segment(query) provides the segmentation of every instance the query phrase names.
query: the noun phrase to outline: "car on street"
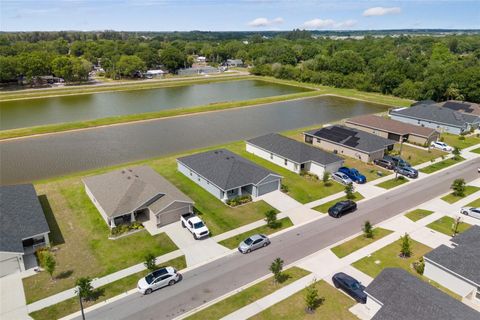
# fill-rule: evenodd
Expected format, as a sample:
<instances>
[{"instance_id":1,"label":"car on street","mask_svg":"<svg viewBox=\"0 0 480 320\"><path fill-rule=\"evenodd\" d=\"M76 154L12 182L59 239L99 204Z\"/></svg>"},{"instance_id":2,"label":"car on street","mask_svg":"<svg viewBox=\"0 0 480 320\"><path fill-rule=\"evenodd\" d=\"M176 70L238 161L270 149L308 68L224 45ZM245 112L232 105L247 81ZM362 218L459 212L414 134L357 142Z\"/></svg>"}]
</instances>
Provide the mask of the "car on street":
<instances>
[{"instance_id":1,"label":"car on street","mask_svg":"<svg viewBox=\"0 0 480 320\"><path fill-rule=\"evenodd\" d=\"M431 147L442 150L443 151L449 152L453 151L453 147L452 147L445 143L440 141L435 141L431 143Z\"/></svg>"},{"instance_id":2,"label":"car on street","mask_svg":"<svg viewBox=\"0 0 480 320\"><path fill-rule=\"evenodd\" d=\"M249 237L243 241L239 244L238 249L241 253L250 253L250 252L260 248L268 246L270 242L269 238L265 235L261 234L256 234Z\"/></svg>"},{"instance_id":3,"label":"car on street","mask_svg":"<svg viewBox=\"0 0 480 320\"><path fill-rule=\"evenodd\" d=\"M395 168L395 172L396 172L401 175L405 176L409 178L413 178L414 179L418 177L418 170L408 166L400 166Z\"/></svg>"},{"instance_id":4,"label":"car on street","mask_svg":"<svg viewBox=\"0 0 480 320\"><path fill-rule=\"evenodd\" d=\"M474 218L480 219L480 208L474 207L463 207L460 212L465 215L470 216Z\"/></svg>"},{"instance_id":5,"label":"car on street","mask_svg":"<svg viewBox=\"0 0 480 320\"><path fill-rule=\"evenodd\" d=\"M366 293L364 292L365 288L361 283L354 278L342 272L334 274L332 278L332 282L337 289L340 288L359 303L365 304L367 299Z\"/></svg>"},{"instance_id":6,"label":"car on street","mask_svg":"<svg viewBox=\"0 0 480 320\"><path fill-rule=\"evenodd\" d=\"M182 227L186 228L192 233L194 238L197 240L204 237L207 237L210 233L208 228L204 223L199 217L192 213L187 213L180 216Z\"/></svg>"},{"instance_id":7,"label":"car on street","mask_svg":"<svg viewBox=\"0 0 480 320\"><path fill-rule=\"evenodd\" d=\"M345 185L351 184L353 183L352 179L349 178L345 173L339 172L337 171L331 175L331 177L333 180Z\"/></svg>"},{"instance_id":8,"label":"car on street","mask_svg":"<svg viewBox=\"0 0 480 320\"><path fill-rule=\"evenodd\" d=\"M386 159L376 159L375 161L374 159L374 164L375 164L381 167L385 168L389 170L391 170L395 168L395 166L394 162Z\"/></svg>"},{"instance_id":9,"label":"car on street","mask_svg":"<svg viewBox=\"0 0 480 320\"><path fill-rule=\"evenodd\" d=\"M346 214L354 211L357 209L357 205L354 201L350 200L344 200L336 203L331 207L328 209L328 213L331 217L338 218Z\"/></svg>"},{"instance_id":10,"label":"car on street","mask_svg":"<svg viewBox=\"0 0 480 320\"><path fill-rule=\"evenodd\" d=\"M362 184L367 182L367 180L365 176L360 173L357 169L353 168L343 167L341 167L337 170L340 172L345 174L353 181L359 184Z\"/></svg>"},{"instance_id":11,"label":"car on street","mask_svg":"<svg viewBox=\"0 0 480 320\"><path fill-rule=\"evenodd\" d=\"M399 156L391 156L387 155L382 159L389 161L391 161L394 165L396 167L411 167L410 163L409 163Z\"/></svg>"},{"instance_id":12,"label":"car on street","mask_svg":"<svg viewBox=\"0 0 480 320\"><path fill-rule=\"evenodd\" d=\"M137 286L140 293L145 294L149 294L156 290L166 286L172 286L180 280L181 276L174 267L164 267L154 271L150 273L146 276L138 281Z\"/></svg>"}]
</instances>

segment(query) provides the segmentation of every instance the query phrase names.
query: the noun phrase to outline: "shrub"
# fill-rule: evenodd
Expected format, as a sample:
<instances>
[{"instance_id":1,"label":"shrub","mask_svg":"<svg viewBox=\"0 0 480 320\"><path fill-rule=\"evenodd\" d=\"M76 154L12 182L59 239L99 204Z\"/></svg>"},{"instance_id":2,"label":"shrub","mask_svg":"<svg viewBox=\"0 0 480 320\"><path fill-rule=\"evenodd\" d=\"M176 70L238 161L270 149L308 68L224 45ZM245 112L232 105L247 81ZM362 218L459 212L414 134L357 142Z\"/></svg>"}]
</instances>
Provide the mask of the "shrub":
<instances>
[{"instance_id":1,"label":"shrub","mask_svg":"<svg viewBox=\"0 0 480 320\"><path fill-rule=\"evenodd\" d=\"M92 280L88 277L82 277L76 280L77 291L78 289L77 293L79 293L80 297L85 301L93 300L95 296L95 293L92 285L91 284Z\"/></svg>"},{"instance_id":2,"label":"shrub","mask_svg":"<svg viewBox=\"0 0 480 320\"><path fill-rule=\"evenodd\" d=\"M418 274L423 275L425 267L425 264L422 256L417 262L416 260L413 264L413 267L416 271Z\"/></svg>"},{"instance_id":3,"label":"shrub","mask_svg":"<svg viewBox=\"0 0 480 320\"><path fill-rule=\"evenodd\" d=\"M53 255L48 251L44 254L44 256L43 260L45 270L48 272L51 277L52 280L53 278L53 274L56 268L56 261Z\"/></svg>"},{"instance_id":4,"label":"shrub","mask_svg":"<svg viewBox=\"0 0 480 320\"><path fill-rule=\"evenodd\" d=\"M283 267L284 261L280 258L276 258L271 264L269 268L269 270L273 273L275 282L278 283L280 283L283 277L282 274Z\"/></svg>"},{"instance_id":5,"label":"shrub","mask_svg":"<svg viewBox=\"0 0 480 320\"><path fill-rule=\"evenodd\" d=\"M352 183L345 185L345 190L346 198L349 199L353 199L355 198L354 191L354 187Z\"/></svg>"},{"instance_id":6,"label":"shrub","mask_svg":"<svg viewBox=\"0 0 480 320\"><path fill-rule=\"evenodd\" d=\"M244 195L242 196L238 196L234 198L226 200L226 204L233 207L236 206L247 203L252 201L252 199L251 195Z\"/></svg>"},{"instance_id":7,"label":"shrub","mask_svg":"<svg viewBox=\"0 0 480 320\"><path fill-rule=\"evenodd\" d=\"M451 188L453 191L453 195L459 197L463 197L465 192L466 186L465 180L463 179L455 179L452 184L451 187Z\"/></svg>"},{"instance_id":8,"label":"shrub","mask_svg":"<svg viewBox=\"0 0 480 320\"><path fill-rule=\"evenodd\" d=\"M283 184L281 184L281 191L285 193L288 193L289 191L289 189L287 185Z\"/></svg>"},{"instance_id":9,"label":"shrub","mask_svg":"<svg viewBox=\"0 0 480 320\"><path fill-rule=\"evenodd\" d=\"M271 228L276 228L278 225L277 216L277 212L274 210L267 210L269 211L265 212L265 221L267 222L267 226Z\"/></svg>"},{"instance_id":10,"label":"shrub","mask_svg":"<svg viewBox=\"0 0 480 320\"><path fill-rule=\"evenodd\" d=\"M465 140L465 136L463 135L461 135L457 138L460 140Z\"/></svg>"},{"instance_id":11,"label":"shrub","mask_svg":"<svg viewBox=\"0 0 480 320\"><path fill-rule=\"evenodd\" d=\"M313 313L318 306L322 304L324 300L324 299L319 297L318 289L317 289L315 285L316 279L313 279L313 280L310 285L307 285L304 300L305 298L306 309L307 313Z\"/></svg>"},{"instance_id":12,"label":"shrub","mask_svg":"<svg viewBox=\"0 0 480 320\"><path fill-rule=\"evenodd\" d=\"M331 175L330 172L326 171L325 170L322 177L322 181L325 186L327 186L331 185L330 178Z\"/></svg>"},{"instance_id":13,"label":"shrub","mask_svg":"<svg viewBox=\"0 0 480 320\"><path fill-rule=\"evenodd\" d=\"M362 229L366 238L373 238L373 228L370 222L367 219L367 222L366 220Z\"/></svg>"},{"instance_id":14,"label":"shrub","mask_svg":"<svg viewBox=\"0 0 480 320\"><path fill-rule=\"evenodd\" d=\"M156 269L156 258L154 254L150 253L148 253L144 258L144 265L148 270L153 271Z\"/></svg>"}]
</instances>

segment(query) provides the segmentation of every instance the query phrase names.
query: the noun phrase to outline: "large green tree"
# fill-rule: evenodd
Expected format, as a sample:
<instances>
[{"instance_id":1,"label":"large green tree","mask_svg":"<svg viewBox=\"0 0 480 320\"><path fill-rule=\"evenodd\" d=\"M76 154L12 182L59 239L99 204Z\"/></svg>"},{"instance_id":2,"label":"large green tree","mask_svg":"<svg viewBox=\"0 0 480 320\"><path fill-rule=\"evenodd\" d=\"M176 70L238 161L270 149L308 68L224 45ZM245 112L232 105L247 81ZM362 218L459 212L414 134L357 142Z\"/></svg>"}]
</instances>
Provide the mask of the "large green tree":
<instances>
[{"instance_id":1,"label":"large green tree","mask_svg":"<svg viewBox=\"0 0 480 320\"><path fill-rule=\"evenodd\" d=\"M143 72L147 70L145 62L137 56L133 55L122 55L116 64L116 71L120 76L125 77L133 77L136 72Z\"/></svg>"}]
</instances>

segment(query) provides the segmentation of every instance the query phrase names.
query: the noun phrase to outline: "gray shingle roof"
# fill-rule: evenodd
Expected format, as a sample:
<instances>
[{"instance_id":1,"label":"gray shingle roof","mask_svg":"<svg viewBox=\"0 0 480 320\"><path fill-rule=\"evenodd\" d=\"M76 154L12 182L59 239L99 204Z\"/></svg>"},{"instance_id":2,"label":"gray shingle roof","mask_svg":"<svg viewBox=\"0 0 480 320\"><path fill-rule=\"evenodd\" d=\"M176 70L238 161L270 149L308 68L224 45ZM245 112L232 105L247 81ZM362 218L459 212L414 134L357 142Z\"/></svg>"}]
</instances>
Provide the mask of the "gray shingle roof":
<instances>
[{"instance_id":1,"label":"gray shingle roof","mask_svg":"<svg viewBox=\"0 0 480 320\"><path fill-rule=\"evenodd\" d=\"M249 143L267 151L275 154L300 164L306 162L313 161L319 164L326 165L337 162L343 161L343 159L331 153L323 151L318 148L306 144L283 136L275 133L271 133L263 136L248 140Z\"/></svg>"},{"instance_id":2,"label":"gray shingle roof","mask_svg":"<svg viewBox=\"0 0 480 320\"><path fill-rule=\"evenodd\" d=\"M455 111L448 108L439 107L432 104L428 105L422 104L423 105L418 105L407 108L397 109L390 112L391 115L396 115L403 116L415 119L418 119L430 121L437 123L447 124L453 126L460 127L464 128L467 124L476 123L480 121L480 117Z\"/></svg>"},{"instance_id":3,"label":"gray shingle roof","mask_svg":"<svg viewBox=\"0 0 480 320\"><path fill-rule=\"evenodd\" d=\"M455 237L450 240L458 245L456 247L452 248L442 245L426 254L424 257L475 283L480 285L480 226L473 226L468 230L461 234Z\"/></svg>"},{"instance_id":4,"label":"gray shingle roof","mask_svg":"<svg viewBox=\"0 0 480 320\"><path fill-rule=\"evenodd\" d=\"M319 129L311 130L304 133L304 134L308 135L350 148L356 149L365 152L372 152L384 149L396 143L396 141L391 140L356 129L338 125L326 127Z\"/></svg>"},{"instance_id":5,"label":"gray shingle roof","mask_svg":"<svg viewBox=\"0 0 480 320\"><path fill-rule=\"evenodd\" d=\"M448 101L443 102L436 104L439 106L450 109L456 111L474 115L479 116L480 114L480 105L478 104L464 101L460 101L450 100Z\"/></svg>"},{"instance_id":6,"label":"gray shingle roof","mask_svg":"<svg viewBox=\"0 0 480 320\"><path fill-rule=\"evenodd\" d=\"M15 252L24 253L22 240L37 235L50 232L50 230L40 203L34 188L32 184L25 184L21 185L0 186L0 252Z\"/></svg>"},{"instance_id":7,"label":"gray shingle roof","mask_svg":"<svg viewBox=\"0 0 480 320\"><path fill-rule=\"evenodd\" d=\"M226 149L218 149L179 158L177 160L218 187L225 191L242 186L253 184L257 184L271 174L281 176L256 164Z\"/></svg>"},{"instance_id":8,"label":"gray shingle roof","mask_svg":"<svg viewBox=\"0 0 480 320\"><path fill-rule=\"evenodd\" d=\"M415 276L402 269L396 268L386 268L379 274L365 290L369 295L384 304L371 320L441 320L455 320L459 319L466 320L479 320L479 313L457 300L444 293L431 285L419 279Z\"/></svg>"},{"instance_id":9,"label":"gray shingle roof","mask_svg":"<svg viewBox=\"0 0 480 320\"><path fill-rule=\"evenodd\" d=\"M83 181L108 216L113 217L131 212L149 203L148 206L153 212L157 213L174 201L179 201L193 203L192 200L154 170L147 166L140 166L131 168L114 171L99 175L84 178Z\"/></svg>"}]
</instances>

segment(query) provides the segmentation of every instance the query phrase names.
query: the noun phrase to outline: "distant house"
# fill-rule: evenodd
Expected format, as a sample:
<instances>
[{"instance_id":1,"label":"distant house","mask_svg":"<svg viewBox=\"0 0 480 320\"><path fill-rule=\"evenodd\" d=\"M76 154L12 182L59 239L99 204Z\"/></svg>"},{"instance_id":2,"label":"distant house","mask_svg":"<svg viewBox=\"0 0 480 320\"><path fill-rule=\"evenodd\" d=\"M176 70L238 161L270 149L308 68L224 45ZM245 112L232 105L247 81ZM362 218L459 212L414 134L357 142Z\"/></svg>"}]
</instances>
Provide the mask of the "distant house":
<instances>
[{"instance_id":1,"label":"distant house","mask_svg":"<svg viewBox=\"0 0 480 320\"><path fill-rule=\"evenodd\" d=\"M374 320L472 320L479 320L479 313L457 300L424 281L404 270L399 268L386 268L369 284L365 290L367 297L367 302L365 306L366 313Z\"/></svg>"},{"instance_id":2,"label":"distant house","mask_svg":"<svg viewBox=\"0 0 480 320\"><path fill-rule=\"evenodd\" d=\"M399 142L406 141L417 144L424 145L430 145L431 143L439 138L439 132L434 129L406 123L374 115L364 115L356 117L347 120L345 124L349 127L357 129Z\"/></svg>"},{"instance_id":3,"label":"distant house","mask_svg":"<svg viewBox=\"0 0 480 320\"><path fill-rule=\"evenodd\" d=\"M443 245L431 251L424 256L425 266L424 276L425 276L446 287L462 297L464 302L471 305L475 305L480 312L480 226L474 226L466 231L453 237L451 240L453 248Z\"/></svg>"},{"instance_id":4,"label":"distant house","mask_svg":"<svg viewBox=\"0 0 480 320\"><path fill-rule=\"evenodd\" d=\"M184 69L179 69L178 71L178 75L184 76L193 75L202 75L209 74L218 73L221 71L217 68L216 68L209 66L195 66L197 67L193 67Z\"/></svg>"},{"instance_id":5,"label":"distant house","mask_svg":"<svg viewBox=\"0 0 480 320\"><path fill-rule=\"evenodd\" d=\"M343 158L306 144L283 136L275 133L265 135L246 141L246 151L285 168L296 173L304 171L313 173L322 178L324 171L332 173L338 170L343 164Z\"/></svg>"},{"instance_id":6,"label":"distant house","mask_svg":"<svg viewBox=\"0 0 480 320\"><path fill-rule=\"evenodd\" d=\"M445 107L440 107L433 104L422 104L405 108L395 109L389 112L391 119L403 122L435 129L441 133L445 132L455 134L460 134L478 128L480 121L480 117L478 116L466 113L462 113Z\"/></svg>"},{"instance_id":7,"label":"distant house","mask_svg":"<svg viewBox=\"0 0 480 320\"><path fill-rule=\"evenodd\" d=\"M244 67L243 60L239 59L227 59L226 64L229 67Z\"/></svg>"},{"instance_id":8,"label":"distant house","mask_svg":"<svg viewBox=\"0 0 480 320\"><path fill-rule=\"evenodd\" d=\"M50 230L41 205L34 188L32 184L25 184L21 185L0 186L0 277L25 270L36 265L36 259L34 253L38 247L49 247L49 236Z\"/></svg>"},{"instance_id":9,"label":"distant house","mask_svg":"<svg viewBox=\"0 0 480 320\"><path fill-rule=\"evenodd\" d=\"M193 201L149 166L138 166L89 177L83 179L87 194L109 227L113 228L119 225L136 221L152 223L157 228L180 220L180 215L193 212Z\"/></svg>"},{"instance_id":10,"label":"distant house","mask_svg":"<svg viewBox=\"0 0 480 320\"><path fill-rule=\"evenodd\" d=\"M435 105L442 107L450 109L459 112L472 115L479 116L480 116L480 104L473 103L464 101L449 100L447 101L438 103Z\"/></svg>"},{"instance_id":11,"label":"distant house","mask_svg":"<svg viewBox=\"0 0 480 320\"><path fill-rule=\"evenodd\" d=\"M197 56L195 60L196 60L197 63L205 63L207 60L208 59L204 56Z\"/></svg>"},{"instance_id":12,"label":"distant house","mask_svg":"<svg viewBox=\"0 0 480 320\"><path fill-rule=\"evenodd\" d=\"M365 162L370 162L374 160L383 158L386 150L392 150L394 146L395 142L394 140L386 139L376 135L352 128L347 127L345 126L336 125L327 127L319 129L311 130L303 133L305 142L329 151L361 160Z\"/></svg>"},{"instance_id":13,"label":"distant house","mask_svg":"<svg viewBox=\"0 0 480 320\"><path fill-rule=\"evenodd\" d=\"M144 74L145 78L149 79L158 78L162 78L168 73L162 70L158 69L156 70L149 70Z\"/></svg>"},{"instance_id":14,"label":"distant house","mask_svg":"<svg viewBox=\"0 0 480 320\"><path fill-rule=\"evenodd\" d=\"M280 189L281 183L281 176L258 165L244 158L225 149L219 149L182 157L177 159L178 170L187 177L199 185L217 198L223 201L247 194L254 198L268 193Z\"/></svg>"}]
</instances>

